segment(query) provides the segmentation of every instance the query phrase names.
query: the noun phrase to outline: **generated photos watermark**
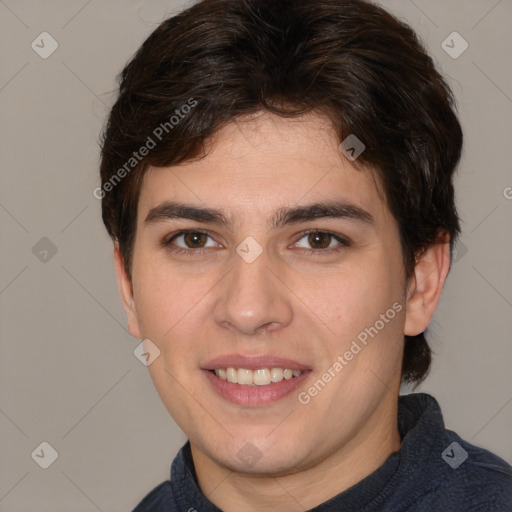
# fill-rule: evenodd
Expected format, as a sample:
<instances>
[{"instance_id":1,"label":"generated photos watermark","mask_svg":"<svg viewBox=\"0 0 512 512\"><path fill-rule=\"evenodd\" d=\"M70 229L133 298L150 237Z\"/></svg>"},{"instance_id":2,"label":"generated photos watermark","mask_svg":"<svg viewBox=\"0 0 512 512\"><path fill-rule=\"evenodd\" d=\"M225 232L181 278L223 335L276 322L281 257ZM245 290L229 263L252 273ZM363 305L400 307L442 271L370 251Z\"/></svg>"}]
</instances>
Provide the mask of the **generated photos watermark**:
<instances>
[{"instance_id":1,"label":"generated photos watermark","mask_svg":"<svg viewBox=\"0 0 512 512\"><path fill-rule=\"evenodd\" d=\"M123 166L104 183L93 190L94 197L99 200L103 199L107 193L111 192L122 180L128 174L136 168L139 164L157 145L168 134L187 116L198 103L194 98L189 98L179 109L175 109L173 115L170 116L168 121L162 122L157 126L138 150L133 152L131 157L125 162Z\"/></svg>"},{"instance_id":2,"label":"generated photos watermark","mask_svg":"<svg viewBox=\"0 0 512 512\"><path fill-rule=\"evenodd\" d=\"M452 442L443 452L441 456L446 463L454 469L456 469L468 458L468 454L464 448L460 444L456 442Z\"/></svg>"},{"instance_id":3,"label":"generated photos watermark","mask_svg":"<svg viewBox=\"0 0 512 512\"><path fill-rule=\"evenodd\" d=\"M237 458L244 464L248 467L253 467L261 459L263 455L259 449L251 442L247 442L237 453Z\"/></svg>"},{"instance_id":4,"label":"generated photos watermark","mask_svg":"<svg viewBox=\"0 0 512 512\"><path fill-rule=\"evenodd\" d=\"M350 161L354 161L365 151L366 147L364 143L354 134L350 134L339 144L338 148L343 155Z\"/></svg>"},{"instance_id":5,"label":"generated photos watermark","mask_svg":"<svg viewBox=\"0 0 512 512\"><path fill-rule=\"evenodd\" d=\"M161 352L157 345L148 338L141 341L138 346L134 349L133 353L136 358L145 366L149 366L159 357Z\"/></svg>"},{"instance_id":6,"label":"generated photos watermark","mask_svg":"<svg viewBox=\"0 0 512 512\"><path fill-rule=\"evenodd\" d=\"M349 349L345 351L343 355L339 355L336 360L307 391L303 391L298 394L298 400L301 404L306 405L310 403L311 399L320 393L332 379L336 377L363 348L367 346L370 337L372 340L403 308L402 304L395 302L385 313L380 315L379 319L371 326L366 328L358 334L356 338L352 342Z\"/></svg>"}]
</instances>

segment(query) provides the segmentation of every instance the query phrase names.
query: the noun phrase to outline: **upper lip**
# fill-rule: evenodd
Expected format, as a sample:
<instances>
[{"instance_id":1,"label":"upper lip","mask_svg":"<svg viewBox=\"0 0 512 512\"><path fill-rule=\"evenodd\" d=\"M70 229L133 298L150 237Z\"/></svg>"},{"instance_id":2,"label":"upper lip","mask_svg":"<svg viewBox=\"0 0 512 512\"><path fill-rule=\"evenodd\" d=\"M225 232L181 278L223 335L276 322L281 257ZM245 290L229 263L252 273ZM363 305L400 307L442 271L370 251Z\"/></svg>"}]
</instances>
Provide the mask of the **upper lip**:
<instances>
[{"instance_id":1,"label":"upper lip","mask_svg":"<svg viewBox=\"0 0 512 512\"><path fill-rule=\"evenodd\" d=\"M216 357L208 361L202 365L202 369L208 370L212 370L232 367L235 368L242 368L254 370L265 368L279 368L295 370L308 370L310 367L294 360L271 355L261 355L245 356L238 354L229 354Z\"/></svg>"}]
</instances>

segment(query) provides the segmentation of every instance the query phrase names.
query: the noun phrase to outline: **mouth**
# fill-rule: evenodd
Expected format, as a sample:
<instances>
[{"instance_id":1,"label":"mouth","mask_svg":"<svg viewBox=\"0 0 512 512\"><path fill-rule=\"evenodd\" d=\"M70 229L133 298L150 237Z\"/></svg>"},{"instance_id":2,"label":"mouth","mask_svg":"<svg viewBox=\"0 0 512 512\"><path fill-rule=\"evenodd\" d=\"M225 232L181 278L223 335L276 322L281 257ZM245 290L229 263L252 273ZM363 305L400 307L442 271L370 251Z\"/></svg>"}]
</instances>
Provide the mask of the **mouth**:
<instances>
[{"instance_id":1,"label":"mouth","mask_svg":"<svg viewBox=\"0 0 512 512\"><path fill-rule=\"evenodd\" d=\"M313 371L303 365L293 361L280 358L247 357L233 356L218 358L209 362L206 367L201 369L208 382L211 389L221 398L231 403L248 407L260 407L272 404L283 399L288 396L304 382Z\"/></svg>"}]
</instances>

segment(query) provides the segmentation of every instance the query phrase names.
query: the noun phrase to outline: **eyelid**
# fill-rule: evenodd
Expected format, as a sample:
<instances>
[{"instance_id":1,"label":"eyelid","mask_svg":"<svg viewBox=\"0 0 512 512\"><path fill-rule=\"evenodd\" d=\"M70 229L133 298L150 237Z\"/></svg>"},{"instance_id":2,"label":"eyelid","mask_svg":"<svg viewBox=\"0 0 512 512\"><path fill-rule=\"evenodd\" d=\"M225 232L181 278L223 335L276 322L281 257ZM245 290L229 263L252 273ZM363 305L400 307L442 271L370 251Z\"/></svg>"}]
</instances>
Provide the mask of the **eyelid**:
<instances>
[{"instance_id":1,"label":"eyelid","mask_svg":"<svg viewBox=\"0 0 512 512\"><path fill-rule=\"evenodd\" d=\"M161 245L164 247L167 247L171 245L172 241L179 237L188 233L197 233L205 235L210 239L215 240L211 233L205 230L198 228L189 228L187 229L182 229L164 237L161 241ZM202 250L207 249L207 247L195 248L197 249L189 248L178 247L178 249L186 250L191 251L198 252Z\"/></svg>"},{"instance_id":2,"label":"eyelid","mask_svg":"<svg viewBox=\"0 0 512 512\"><path fill-rule=\"evenodd\" d=\"M338 246L324 249L313 249L315 248L307 249L302 248L300 249L307 252L320 253L327 253L334 252L341 249L339 247L348 247L352 245L351 240L345 236L328 230L322 229L309 229L300 233L297 238L293 245L294 245L301 240L306 236L312 233L320 233L324 234L329 235L340 244Z\"/></svg>"}]
</instances>

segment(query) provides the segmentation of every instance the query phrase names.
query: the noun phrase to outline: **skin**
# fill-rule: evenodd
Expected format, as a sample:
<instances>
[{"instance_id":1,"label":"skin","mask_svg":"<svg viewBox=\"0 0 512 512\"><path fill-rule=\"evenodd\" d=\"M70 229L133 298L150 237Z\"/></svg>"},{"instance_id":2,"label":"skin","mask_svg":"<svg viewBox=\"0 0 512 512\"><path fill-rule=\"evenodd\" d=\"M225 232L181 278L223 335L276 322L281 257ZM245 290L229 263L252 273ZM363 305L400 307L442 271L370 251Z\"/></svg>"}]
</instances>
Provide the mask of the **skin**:
<instances>
[{"instance_id":1,"label":"skin","mask_svg":"<svg viewBox=\"0 0 512 512\"><path fill-rule=\"evenodd\" d=\"M224 511L305 510L320 504L365 478L401 447L396 418L404 335L423 333L435 310L449 267L449 241L430 247L416 265L414 274L406 282L397 224L383 200L370 170L358 170L339 152L337 138L325 118L312 114L293 120L262 114L225 126L209 143L206 157L169 168L149 168L141 187L131 281L127 276L119 250L115 247L116 268L131 335L150 340L162 351L148 369L165 407L189 438L200 488L211 501ZM246 407L229 403L214 392L200 369L212 357L235 353L246 355L272 354L305 363L313 371L301 387L277 403L261 407ZM280 208L314 203L329 200L343 200L366 210L373 218L373 224L342 218L321 218L269 229L269 221ZM374 324L395 302L404 307L306 406L298 402L298 393L306 390L346 352L357 335ZM231 227L181 219L167 219L146 223L148 211L167 200L220 209L234 221ZM183 229L207 230L209 237L201 238L204 249L191 248L181 236L165 248L160 242ZM249 264L236 253L236 248L248 235L255 239L264 252ZM305 230L327 231L351 239L348 247L327 236L320 244L311 244ZM260 459L251 465L236 455L249 442L257 449ZM189 250L189 257L171 251L171 247Z\"/></svg>"}]
</instances>

